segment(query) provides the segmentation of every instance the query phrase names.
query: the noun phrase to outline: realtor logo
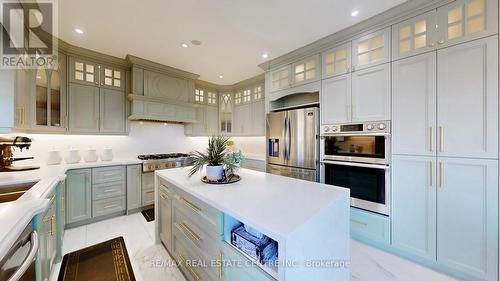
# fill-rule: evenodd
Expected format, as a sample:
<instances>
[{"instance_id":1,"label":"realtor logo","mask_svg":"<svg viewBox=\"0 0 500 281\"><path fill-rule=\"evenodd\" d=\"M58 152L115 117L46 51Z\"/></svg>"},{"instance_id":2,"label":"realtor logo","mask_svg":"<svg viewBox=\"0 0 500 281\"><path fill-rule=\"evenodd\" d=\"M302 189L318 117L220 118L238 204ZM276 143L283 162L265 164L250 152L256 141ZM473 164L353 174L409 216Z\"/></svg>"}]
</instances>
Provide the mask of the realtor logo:
<instances>
[{"instance_id":1,"label":"realtor logo","mask_svg":"<svg viewBox=\"0 0 500 281\"><path fill-rule=\"evenodd\" d=\"M8 1L1 4L1 24L2 28L1 37L0 68L7 69L47 68L52 69L57 68L57 30L54 22L55 6L53 2L18 1L14 2Z\"/></svg>"}]
</instances>

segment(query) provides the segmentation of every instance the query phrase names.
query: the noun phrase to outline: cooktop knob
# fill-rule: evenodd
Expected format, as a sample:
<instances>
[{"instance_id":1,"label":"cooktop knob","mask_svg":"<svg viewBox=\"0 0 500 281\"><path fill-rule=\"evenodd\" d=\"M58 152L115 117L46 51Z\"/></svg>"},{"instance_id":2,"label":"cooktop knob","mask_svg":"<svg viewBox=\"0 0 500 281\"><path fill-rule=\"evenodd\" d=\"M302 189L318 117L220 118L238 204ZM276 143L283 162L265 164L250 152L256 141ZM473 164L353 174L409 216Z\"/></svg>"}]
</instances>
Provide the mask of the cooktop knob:
<instances>
[{"instance_id":1,"label":"cooktop knob","mask_svg":"<svg viewBox=\"0 0 500 281\"><path fill-rule=\"evenodd\" d=\"M337 131L337 126L332 126L332 131L335 132Z\"/></svg>"},{"instance_id":2,"label":"cooktop knob","mask_svg":"<svg viewBox=\"0 0 500 281\"><path fill-rule=\"evenodd\" d=\"M323 132L329 132L330 128L327 126L325 126L323 130L325 131Z\"/></svg>"},{"instance_id":3,"label":"cooktop knob","mask_svg":"<svg viewBox=\"0 0 500 281\"><path fill-rule=\"evenodd\" d=\"M367 126L367 130L373 130L374 129L374 125L372 124L368 124Z\"/></svg>"},{"instance_id":4,"label":"cooktop knob","mask_svg":"<svg viewBox=\"0 0 500 281\"><path fill-rule=\"evenodd\" d=\"M378 123L378 129L381 130L382 130L386 129L386 125L384 123L380 123L379 125Z\"/></svg>"}]
</instances>

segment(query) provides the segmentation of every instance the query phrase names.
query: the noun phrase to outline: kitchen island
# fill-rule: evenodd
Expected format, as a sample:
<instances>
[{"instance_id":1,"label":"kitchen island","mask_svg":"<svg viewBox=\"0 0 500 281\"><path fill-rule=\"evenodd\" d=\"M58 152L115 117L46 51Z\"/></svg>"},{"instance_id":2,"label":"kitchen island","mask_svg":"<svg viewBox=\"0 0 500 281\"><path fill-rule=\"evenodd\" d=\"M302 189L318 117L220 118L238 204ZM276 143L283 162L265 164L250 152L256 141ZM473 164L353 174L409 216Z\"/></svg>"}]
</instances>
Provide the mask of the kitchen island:
<instances>
[{"instance_id":1,"label":"kitchen island","mask_svg":"<svg viewBox=\"0 0 500 281\"><path fill-rule=\"evenodd\" d=\"M180 168L168 170L156 171L155 188L156 241L163 244L176 261L181 264L181 268L188 280L278 280L282 281L307 280L349 280L349 191L341 188L254 171L243 169L239 170L242 180L231 185L209 185L200 181L201 173L188 178L188 169ZM263 264L231 244L232 231L243 224L256 230L266 236L277 244L277 260Z\"/></svg>"}]
</instances>

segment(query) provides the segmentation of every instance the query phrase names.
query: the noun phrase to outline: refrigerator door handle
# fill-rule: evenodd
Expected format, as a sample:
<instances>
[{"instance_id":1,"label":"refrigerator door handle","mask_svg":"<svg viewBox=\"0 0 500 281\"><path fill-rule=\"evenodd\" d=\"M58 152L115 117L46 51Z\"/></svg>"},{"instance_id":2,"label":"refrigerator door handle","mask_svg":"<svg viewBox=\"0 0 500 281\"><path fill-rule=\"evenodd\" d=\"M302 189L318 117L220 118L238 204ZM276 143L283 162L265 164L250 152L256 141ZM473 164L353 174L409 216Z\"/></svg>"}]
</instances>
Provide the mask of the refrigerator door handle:
<instances>
[{"instance_id":1,"label":"refrigerator door handle","mask_svg":"<svg viewBox=\"0 0 500 281\"><path fill-rule=\"evenodd\" d=\"M292 139L291 132L291 121L289 116L287 116L287 160L291 160L291 137Z\"/></svg>"},{"instance_id":2,"label":"refrigerator door handle","mask_svg":"<svg viewBox=\"0 0 500 281\"><path fill-rule=\"evenodd\" d=\"M287 130L286 132L287 126L286 127L287 120L287 116L285 115L283 122L282 132L283 146L283 156L284 160L287 160Z\"/></svg>"}]
</instances>

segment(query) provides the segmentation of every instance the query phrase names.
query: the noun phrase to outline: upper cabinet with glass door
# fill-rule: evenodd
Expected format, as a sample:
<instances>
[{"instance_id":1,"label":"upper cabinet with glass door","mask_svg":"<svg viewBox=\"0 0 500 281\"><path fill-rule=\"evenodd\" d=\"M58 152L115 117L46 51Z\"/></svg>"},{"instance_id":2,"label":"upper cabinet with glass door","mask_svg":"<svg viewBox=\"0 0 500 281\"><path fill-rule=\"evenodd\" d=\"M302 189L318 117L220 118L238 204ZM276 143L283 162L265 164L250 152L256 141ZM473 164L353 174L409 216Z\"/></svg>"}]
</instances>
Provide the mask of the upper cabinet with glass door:
<instances>
[{"instance_id":1,"label":"upper cabinet with glass door","mask_svg":"<svg viewBox=\"0 0 500 281\"><path fill-rule=\"evenodd\" d=\"M291 84L291 65L287 65L287 66L279 68L270 72L271 88L271 92L273 92L289 88Z\"/></svg>"},{"instance_id":2,"label":"upper cabinet with glass door","mask_svg":"<svg viewBox=\"0 0 500 281\"><path fill-rule=\"evenodd\" d=\"M391 29L390 27L375 32L354 40L352 42L352 71L358 70L385 63L390 62L390 55Z\"/></svg>"},{"instance_id":3,"label":"upper cabinet with glass door","mask_svg":"<svg viewBox=\"0 0 500 281\"><path fill-rule=\"evenodd\" d=\"M336 76L348 73L350 71L351 63L351 42L338 46L332 49L326 51L322 53L322 62L323 67L322 74L323 78L327 78Z\"/></svg>"},{"instance_id":4,"label":"upper cabinet with glass door","mask_svg":"<svg viewBox=\"0 0 500 281\"><path fill-rule=\"evenodd\" d=\"M435 49L437 43L435 42L436 32L436 14L435 10L430 12L394 25L392 29L393 39L393 57L395 60L423 53Z\"/></svg>"},{"instance_id":5,"label":"upper cabinet with glass door","mask_svg":"<svg viewBox=\"0 0 500 281\"><path fill-rule=\"evenodd\" d=\"M125 88L125 75L124 70L77 58L70 57L69 62L69 82L89 85L123 91Z\"/></svg>"},{"instance_id":6,"label":"upper cabinet with glass door","mask_svg":"<svg viewBox=\"0 0 500 281\"><path fill-rule=\"evenodd\" d=\"M40 68L36 70L34 93L34 107L32 107L30 116L34 116L34 120L31 122L30 130L37 131L52 131L56 132L65 131L67 126L66 103L66 92L65 73L66 63L65 56L60 55L58 59L59 65L57 69L50 69Z\"/></svg>"},{"instance_id":7,"label":"upper cabinet with glass door","mask_svg":"<svg viewBox=\"0 0 500 281\"><path fill-rule=\"evenodd\" d=\"M292 71L293 75L292 78L293 82L293 86L299 85L315 81L321 78L321 69L320 64L319 55L315 55L307 58L297 62L293 63L292 67Z\"/></svg>"},{"instance_id":8,"label":"upper cabinet with glass door","mask_svg":"<svg viewBox=\"0 0 500 281\"><path fill-rule=\"evenodd\" d=\"M437 47L443 47L488 36L498 32L498 1L494 0L459 0L442 7L437 10L437 27L438 32L436 40Z\"/></svg>"}]
</instances>

